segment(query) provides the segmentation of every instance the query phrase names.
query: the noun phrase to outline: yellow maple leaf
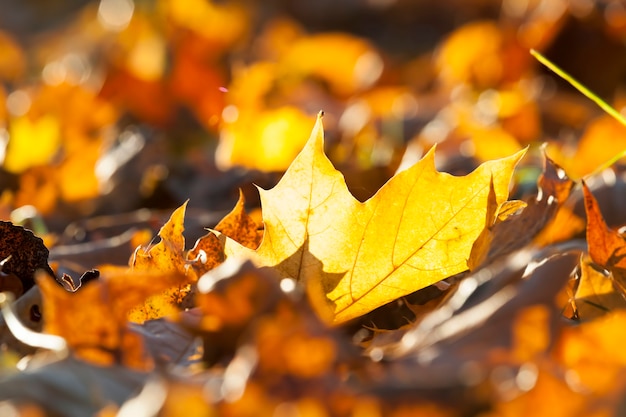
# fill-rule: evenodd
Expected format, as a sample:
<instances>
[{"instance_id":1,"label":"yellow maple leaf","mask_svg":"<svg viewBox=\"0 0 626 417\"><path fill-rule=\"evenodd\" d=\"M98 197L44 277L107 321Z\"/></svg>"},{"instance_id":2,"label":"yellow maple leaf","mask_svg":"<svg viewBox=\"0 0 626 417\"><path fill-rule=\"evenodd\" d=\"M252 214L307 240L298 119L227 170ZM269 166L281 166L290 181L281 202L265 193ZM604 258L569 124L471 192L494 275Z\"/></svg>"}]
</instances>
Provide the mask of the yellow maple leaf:
<instances>
[{"instance_id":1,"label":"yellow maple leaf","mask_svg":"<svg viewBox=\"0 0 626 417\"><path fill-rule=\"evenodd\" d=\"M140 324L146 320L159 318L175 314L179 311L179 307L191 289L190 284L198 279L193 268L189 268L185 252L185 240L183 235L184 227L184 218L187 201L173 212L169 219L159 232L160 242L155 245L146 248L141 246L136 249L129 263L134 272L155 272L175 274L180 274L181 278L176 285L163 290L149 297L141 304L132 309L129 314L129 320Z\"/></svg>"},{"instance_id":2,"label":"yellow maple leaf","mask_svg":"<svg viewBox=\"0 0 626 417\"><path fill-rule=\"evenodd\" d=\"M130 261L133 272L160 273L168 273L177 274L181 277L177 284L149 297L130 311L129 319L134 322L141 323L146 320L175 315L180 309L191 289L191 285L203 274L212 269L223 261L223 255L221 245L217 237L211 233L199 239L191 250L185 251L184 227L184 219L187 201L173 212L169 219L159 231L160 242L151 246L138 246ZM240 197L234 209L219 222L215 229L253 249L258 246L260 239L257 224L244 210L245 199L240 191Z\"/></svg>"},{"instance_id":3,"label":"yellow maple leaf","mask_svg":"<svg viewBox=\"0 0 626 417\"><path fill-rule=\"evenodd\" d=\"M467 263L473 243L485 227L491 181L496 203L501 204L507 199L509 182L515 165L523 155L521 151L507 158L484 163L467 176L457 177L436 171L433 150L412 167L396 175L369 200L362 204L350 194L341 173L335 169L323 152L323 128L320 116L305 147L292 164L277 186L270 190L260 190L265 231L261 245L255 252L222 235L226 256L244 256L252 258L259 265L275 267L283 276L294 278L305 283L312 303L323 318L339 323L360 316L384 304L467 269Z\"/></svg>"}]
</instances>

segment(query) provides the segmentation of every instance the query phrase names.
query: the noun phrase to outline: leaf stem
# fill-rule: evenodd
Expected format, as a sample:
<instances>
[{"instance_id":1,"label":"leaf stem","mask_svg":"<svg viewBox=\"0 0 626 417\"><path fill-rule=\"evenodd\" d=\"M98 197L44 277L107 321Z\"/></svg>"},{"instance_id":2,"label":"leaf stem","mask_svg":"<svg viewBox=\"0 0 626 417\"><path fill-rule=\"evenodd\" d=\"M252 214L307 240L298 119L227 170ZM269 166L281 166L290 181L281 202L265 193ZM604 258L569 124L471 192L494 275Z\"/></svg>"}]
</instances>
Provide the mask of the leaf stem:
<instances>
[{"instance_id":1,"label":"leaf stem","mask_svg":"<svg viewBox=\"0 0 626 417\"><path fill-rule=\"evenodd\" d=\"M536 50L531 49L530 52L537 60L569 83L579 91L594 102L609 115L610 115L623 125L626 126L626 118L619 112L571 76L571 75L564 71Z\"/></svg>"}]
</instances>

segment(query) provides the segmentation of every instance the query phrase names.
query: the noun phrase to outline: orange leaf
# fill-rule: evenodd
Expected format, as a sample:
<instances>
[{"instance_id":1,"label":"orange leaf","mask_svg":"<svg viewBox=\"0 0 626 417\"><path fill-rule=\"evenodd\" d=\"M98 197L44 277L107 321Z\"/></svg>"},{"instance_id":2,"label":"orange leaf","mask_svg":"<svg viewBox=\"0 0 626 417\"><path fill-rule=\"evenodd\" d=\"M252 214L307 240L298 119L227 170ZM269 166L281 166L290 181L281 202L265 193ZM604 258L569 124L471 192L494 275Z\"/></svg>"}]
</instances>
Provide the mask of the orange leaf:
<instances>
[{"instance_id":1,"label":"orange leaf","mask_svg":"<svg viewBox=\"0 0 626 417\"><path fill-rule=\"evenodd\" d=\"M626 241L618 232L609 228L604 220L597 201L583 181L583 189L586 213L587 215L587 240L591 259L597 264L610 270L617 268L622 269L626 269Z\"/></svg>"},{"instance_id":2,"label":"orange leaf","mask_svg":"<svg viewBox=\"0 0 626 417\"><path fill-rule=\"evenodd\" d=\"M235 240L243 245L252 249L256 249L261 241L262 235L259 231L259 226L255 220L246 213L244 208L245 200L243 194L240 189L239 199L233 210L229 213L216 225L215 230ZM220 264L224 259L222 246L215 234L211 232L197 240L193 248L187 253L187 260L194 269L198 277Z\"/></svg>"},{"instance_id":3,"label":"orange leaf","mask_svg":"<svg viewBox=\"0 0 626 417\"><path fill-rule=\"evenodd\" d=\"M69 292L48 276L38 275L37 282L42 292L43 301L44 331L64 338L72 351L80 358L101 365L109 365L118 362L133 368L146 369L152 367L152 360L147 356L141 337L128 328L128 315L131 310L145 301L149 296L157 294L179 283L183 277L179 274L170 272L154 272L130 271L125 268L102 268L100 279L89 282L75 292Z\"/></svg>"},{"instance_id":4,"label":"orange leaf","mask_svg":"<svg viewBox=\"0 0 626 417\"><path fill-rule=\"evenodd\" d=\"M245 203L245 199L242 191L240 190L238 202L231 212L227 215L216 225L215 229L225 235L251 249L256 249L261 242L262 234L259 233L259 226L255 220L247 214L244 207Z\"/></svg>"}]
</instances>

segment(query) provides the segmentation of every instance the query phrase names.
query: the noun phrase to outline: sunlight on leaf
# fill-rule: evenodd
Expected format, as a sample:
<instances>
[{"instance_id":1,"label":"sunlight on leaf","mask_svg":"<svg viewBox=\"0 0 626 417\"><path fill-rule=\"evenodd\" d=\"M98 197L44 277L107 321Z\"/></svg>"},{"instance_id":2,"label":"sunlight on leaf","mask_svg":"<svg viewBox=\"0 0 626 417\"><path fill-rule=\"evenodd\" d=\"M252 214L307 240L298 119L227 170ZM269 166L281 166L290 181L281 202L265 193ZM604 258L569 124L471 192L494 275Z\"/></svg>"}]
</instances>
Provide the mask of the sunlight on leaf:
<instances>
[{"instance_id":1,"label":"sunlight on leaf","mask_svg":"<svg viewBox=\"0 0 626 417\"><path fill-rule=\"evenodd\" d=\"M583 189L585 201L585 208L587 216L587 239L589 247L589 254L592 260L597 264L610 270L617 268L626 269L626 260L624 256L624 251L626 251L626 240L616 231L609 228L603 217L598 204L595 198L584 182Z\"/></svg>"},{"instance_id":2,"label":"sunlight on leaf","mask_svg":"<svg viewBox=\"0 0 626 417\"><path fill-rule=\"evenodd\" d=\"M139 271L148 271L152 270L167 271L178 271L185 274L185 260L184 256L185 240L183 235L184 227L184 218L187 202L186 202L172 213L171 217L163 227L159 231L160 242L153 246L145 247L138 247L130 260L130 264L133 269Z\"/></svg>"},{"instance_id":3,"label":"sunlight on leaf","mask_svg":"<svg viewBox=\"0 0 626 417\"><path fill-rule=\"evenodd\" d=\"M260 227L255 220L246 213L245 208L245 199L242 191L240 189L239 198L233 210L218 223L214 229L243 245L251 249L257 249L262 239L262 231L259 231Z\"/></svg>"},{"instance_id":4,"label":"sunlight on leaf","mask_svg":"<svg viewBox=\"0 0 626 417\"><path fill-rule=\"evenodd\" d=\"M613 310L626 308L626 301L622 295L614 287L612 279L604 273L593 267L588 258L581 259L581 273L574 297L574 301L576 309L575 313L578 318L583 321L587 321L601 316Z\"/></svg>"},{"instance_id":5,"label":"sunlight on leaf","mask_svg":"<svg viewBox=\"0 0 626 417\"><path fill-rule=\"evenodd\" d=\"M305 282L314 303L325 318L330 314L323 311L330 307L331 318L336 322L342 322L366 313L377 307L466 269L472 244L484 228L490 182L492 177L497 205L506 201L511 173L524 152L502 160L487 162L466 177L455 177L435 171L433 150L411 168L398 174L367 202L361 204L347 191L343 177L331 164L323 152L322 118L318 118L310 140L276 187L268 191L261 190L265 235L256 255L258 263L275 267L285 276ZM238 246L226 242L226 254L251 254Z\"/></svg>"}]
</instances>

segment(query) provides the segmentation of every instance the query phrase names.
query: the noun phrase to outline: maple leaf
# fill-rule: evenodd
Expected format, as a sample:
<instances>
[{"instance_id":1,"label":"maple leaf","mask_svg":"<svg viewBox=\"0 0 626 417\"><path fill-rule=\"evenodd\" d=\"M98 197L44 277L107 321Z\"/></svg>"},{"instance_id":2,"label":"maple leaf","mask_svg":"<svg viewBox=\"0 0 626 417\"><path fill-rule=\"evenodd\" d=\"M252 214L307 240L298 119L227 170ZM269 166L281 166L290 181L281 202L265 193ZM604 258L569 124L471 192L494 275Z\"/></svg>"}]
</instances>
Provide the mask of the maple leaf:
<instances>
[{"instance_id":1,"label":"maple leaf","mask_svg":"<svg viewBox=\"0 0 626 417\"><path fill-rule=\"evenodd\" d=\"M583 190L586 214L587 216L587 239L589 254L594 263L610 271L613 278L613 282L622 293L626 293L626 239L616 231L609 228L604 219L601 212L597 201L585 183L583 181Z\"/></svg>"},{"instance_id":2,"label":"maple leaf","mask_svg":"<svg viewBox=\"0 0 626 417\"><path fill-rule=\"evenodd\" d=\"M323 152L323 128L320 114L309 140L277 186L270 190L260 190L265 232L260 246L255 253L222 235L226 256L249 256L260 265L274 267L282 274L305 283L312 303L323 317L338 323L360 316L384 304L467 269L467 263L473 243L485 227L490 186L494 193L496 204L501 204L508 198L508 187L514 167L523 155L523 150L510 157L485 163L467 176L457 177L436 171L433 149L411 168L396 175L370 199L362 204L350 194L341 173L334 168Z\"/></svg>"},{"instance_id":3,"label":"maple leaf","mask_svg":"<svg viewBox=\"0 0 626 417\"><path fill-rule=\"evenodd\" d=\"M185 240L183 235L184 227L184 218L187 202L174 211L167 222L159 231L158 235L162 240L155 245L147 248L143 247L138 247L130 260L130 265L134 270L143 271L153 270L168 271L176 271L185 273L185 261L184 254Z\"/></svg>"},{"instance_id":4,"label":"maple leaf","mask_svg":"<svg viewBox=\"0 0 626 417\"><path fill-rule=\"evenodd\" d=\"M190 284L198 279L194 270L188 267L188 263L185 254L185 240L183 235L184 227L184 218L187 201L173 212L170 218L158 233L161 241L155 245L148 248L138 247L135 251L129 263L133 271L140 272L165 273L180 274L184 279L179 280L176 287L171 286L156 294L146 299L144 303L135 307L130 313L129 317L131 321L141 323L146 320L159 318L177 313L181 304L192 288Z\"/></svg>"},{"instance_id":5,"label":"maple leaf","mask_svg":"<svg viewBox=\"0 0 626 417\"><path fill-rule=\"evenodd\" d=\"M169 288L162 293L149 298L141 305L131 311L130 316L131 321L141 323L146 320L159 318L177 313L191 290L190 284L196 282L199 277L224 261L221 245L218 239L214 234L210 233L198 239L192 249L185 251L184 226L184 219L187 201L173 212L170 218L160 230L158 234L161 241L155 245L148 247L138 247L129 262L134 271L157 272L174 272L186 277L179 282L178 287ZM245 211L244 207L245 201L242 192L235 207L217 225L214 229L254 249L261 242L257 224Z\"/></svg>"}]
</instances>

